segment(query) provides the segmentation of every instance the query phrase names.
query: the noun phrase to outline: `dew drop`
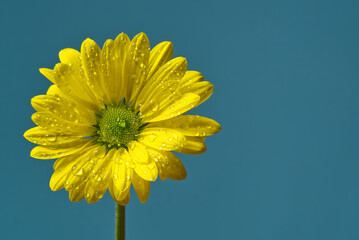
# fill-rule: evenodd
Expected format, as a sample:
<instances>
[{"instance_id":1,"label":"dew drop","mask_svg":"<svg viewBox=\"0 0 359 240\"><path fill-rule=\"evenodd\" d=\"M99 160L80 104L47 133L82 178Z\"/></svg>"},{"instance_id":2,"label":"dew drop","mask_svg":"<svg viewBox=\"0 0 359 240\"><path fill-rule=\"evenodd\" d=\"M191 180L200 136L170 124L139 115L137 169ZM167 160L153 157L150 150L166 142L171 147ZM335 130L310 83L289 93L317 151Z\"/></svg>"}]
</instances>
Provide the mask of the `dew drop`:
<instances>
[{"instance_id":1,"label":"dew drop","mask_svg":"<svg viewBox=\"0 0 359 240\"><path fill-rule=\"evenodd\" d=\"M158 110L158 104L156 101L152 106L151 110L154 112Z\"/></svg>"},{"instance_id":2,"label":"dew drop","mask_svg":"<svg viewBox=\"0 0 359 240\"><path fill-rule=\"evenodd\" d=\"M56 136L52 134L47 134L46 136L47 140L52 142L56 140Z\"/></svg>"}]
</instances>

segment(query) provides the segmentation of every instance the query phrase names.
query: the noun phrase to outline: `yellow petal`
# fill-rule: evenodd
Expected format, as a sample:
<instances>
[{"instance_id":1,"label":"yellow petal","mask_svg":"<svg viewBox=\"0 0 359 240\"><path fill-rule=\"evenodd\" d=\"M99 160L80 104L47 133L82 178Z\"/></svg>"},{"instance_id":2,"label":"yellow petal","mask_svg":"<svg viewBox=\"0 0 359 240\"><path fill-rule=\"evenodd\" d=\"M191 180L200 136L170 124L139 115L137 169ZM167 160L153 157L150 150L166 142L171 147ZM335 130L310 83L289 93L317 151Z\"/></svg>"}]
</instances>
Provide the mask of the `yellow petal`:
<instances>
[{"instance_id":1,"label":"yellow petal","mask_svg":"<svg viewBox=\"0 0 359 240\"><path fill-rule=\"evenodd\" d=\"M203 82L204 77L203 76L200 72L194 71L187 71L183 78L181 80L180 86L177 90L177 94L190 93L188 92L194 93L200 96L201 100L197 103L197 106L204 102L205 101L210 97L213 92L213 86L211 83L207 82Z\"/></svg>"},{"instance_id":2,"label":"yellow petal","mask_svg":"<svg viewBox=\"0 0 359 240\"><path fill-rule=\"evenodd\" d=\"M31 99L31 103L35 110L39 112L48 112L54 114L58 117L62 118L62 119L76 123L82 124L86 123L92 125L96 124L95 113L84 110L84 108L79 106L74 102L62 96L54 95L56 96L50 95L51 96L45 95L39 95Z\"/></svg>"},{"instance_id":3,"label":"yellow petal","mask_svg":"<svg viewBox=\"0 0 359 240\"><path fill-rule=\"evenodd\" d=\"M65 165L72 161L72 158L69 158L69 156L65 157L62 157L56 160L54 164L53 165L53 169L55 170L60 167Z\"/></svg>"},{"instance_id":4,"label":"yellow petal","mask_svg":"<svg viewBox=\"0 0 359 240\"><path fill-rule=\"evenodd\" d=\"M78 104L73 100L61 92L61 91L56 84L49 86L46 96L42 95L36 96L30 101L35 110L40 111L44 111L46 107L46 109L55 114L63 115L63 119L65 115L72 116L70 115L78 114L82 117L84 121L92 124L92 125L96 123L95 113L95 109L84 108L84 107ZM99 105L102 107L102 104Z\"/></svg>"},{"instance_id":5,"label":"yellow petal","mask_svg":"<svg viewBox=\"0 0 359 240\"><path fill-rule=\"evenodd\" d=\"M45 68L40 68L39 70L41 74L42 74L49 80L53 83L55 83L55 80L53 70Z\"/></svg>"},{"instance_id":6,"label":"yellow petal","mask_svg":"<svg viewBox=\"0 0 359 240\"><path fill-rule=\"evenodd\" d=\"M178 90L182 89L180 86L181 79L177 78L171 78L173 77L166 79L158 84L153 90L153 93L149 95L147 100L144 102L140 108L141 113L145 113L149 112L152 113L162 109L170 102L181 97L183 94L188 92L190 91L184 92L186 91L180 91ZM183 87L186 89L187 89L187 87ZM185 66L184 69L186 68Z\"/></svg>"},{"instance_id":7,"label":"yellow petal","mask_svg":"<svg viewBox=\"0 0 359 240\"><path fill-rule=\"evenodd\" d=\"M123 79L119 79L120 68L118 59L116 58L115 53L115 44L113 40L109 39L104 43L102 50L102 59L101 57L103 69L104 83L104 87L108 95L109 103L116 104L118 103L118 97L120 90L121 84L121 80Z\"/></svg>"},{"instance_id":8,"label":"yellow petal","mask_svg":"<svg viewBox=\"0 0 359 240\"><path fill-rule=\"evenodd\" d=\"M163 94L167 95L161 98L168 98L173 92L176 88L180 82L182 77L185 73L187 68L187 63L186 59L182 57L174 58L159 68L148 81L146 85L143 88L137 99L136 103L136 107L148 107L145 105L151 102L155 102L157 100L156 97L160 96L159 90Z\"/></svg>"},{"instance_id":9,"label":"yellow petal","mask_svg":"<svg viewBox=\"0 0 359 240\"><path fill-rule=\"evenodd\" d=\"M130 190L129 188L125 194L125 196L122 200L118 200L117 203L123 206L124 206L128 204L130 200Z\"/></svg>"},{"instance_id":10,"label":"yellow petal","mask_svg":"<svg viewBox=\"0 0 359 240\"><path fill-rule=\"evenodd\" d=\"M147 128L154 127L158 127L169 128L174 129L180 132L186 136L205 136L212 135L219 132L221 130L221 126L214 120L196 115L181 115L174 118L158 122L150 123Z\"/></svg>"},{"instance_id":11,"label":"yellow petal","mask_svg":"<svg viewBox=\"0 0 359 240\"><path fill-rule=\"evenodd\" d=\"M162 42L154 47L151 51L150 53L149 66L147 77L147 79L150 79L157 70L163 65L167 62L172 59L173 51L173 45L171 42L165 41L166 42Z\"/></svg>"},{"instance_id":12,"label":"yellow petal","mask_svg":"<svg viewBox=\"0 0 359 240\"><path fill-rule=\"evenodd\" d=\"M148 199L150 191L150 182L148 181L146 181L140 177L134 172L132 181L134 188L141 203L145 203Z\"/></svg>"},{"instance_id":13,"label":"yellow petal","mask_svg":"<svg viewBox=\"0 0 359 240\"><path fill-rule=\"evenodd\" d=\"M95 113L95 109L91 109L85 108L75 102L62 93L60 89L55 85L51 85L48 89L47 94L46 92L47 99L41 95L34 97L31 101L32 106L38 111L43 111L45 108L55 114L66 115L64 111L69 112L69 118L73 111L82 116L85 121L92 124L96 123ZM66 108L61 110L57 108ZM37 110L38 107L41 110ZM32 103L34 99L34 104Z\"/></svg>"},{"instance_id":14,"label":"yellow petal","mask_svg":"<svg viewBox=\"0 0 359 240\"><path fill-rule=\"evenodd\" d=\"M146 128L146 129L142 131L139 135L138 141L143 144L150 147L160 150L169 151L175 150L179 148L185 143L186 139L181 133L175 130L170 129L154 128Z\"/></svg>"},{"instance_id":15,"label":"yellow petal","mask_svg":"<svg viewBox=\"0 0 359 240\"><path fill-rule=\"evenodd\" d=\"M106 91L104 83L105 81L103 71L102 63L103 63L102 59L102 55L100 47L96 43L96 42L88 38L82 43L81 49L81 53L82 65L89 85L100 100L107 102L109 102L108 95Z\"/></svg>"},{"instance_id":16,"label":"yellow petal","mask_svg":"<svg viewBox=\"0 0 359 240\"><path fill-rule=\"evenodd\" d=\"M126 99L131 100L131 101L136 98L138 94L141 89L147 74L146 70L148 66L149 57L150 53L150 46L148 38L145 33L138 33L132 40L126 52L125 73L125 81L127 81L128 85Z\"/></svg>"},{"instance_id":17,"label":"yellow petal","mask_svg":"<svg viewBox=\"0 0 359 240\"><path fill-rule=\"evenodd\" d=\"M66 99L68 99L61 91L56 85L56 84L52 85L48 88L46 95L57 97L60 96Z\"/></svg>"},{"instance_id":18,"label":"yellow petal","mask_svg":"<svg viewBox=\"0 0 359 240\"><path fill-rule=\"evenodd\" d=\"M62 63L57 63L54 69L54 72L56 84L63 94L70 98L79 103L83 106L90 109L100 110L99 103L94 95L92 91L87 84L83 75L72 66Z\"/></svg>"},{"instance_id":19,"label":"yellow petal","mask_svg":"<svg viewBox=\"0 0 359 240\"><path fill-rule=\"evenodd\" d=\"M102 198L106 191L108 186L111 179L112 169L112 159L116 150L112 148L107 154L104 158L100 159L98 163L94 166L91 174L85 188L85 197L87 202L89 203L93 203L97 201Z\"/></svg>"},{"instance_id":20,"label":"yellow petal","mask_svg":"<svg viewBox=\"0 0 359 240\"><path fill-rule=\"evenodd\" d=\"M82 137L86 137L80 134L72 135L74 134L68 134L66 131L61 133L57 133L53 131L49 131L41 128L42 127L35 127L28 130L24 133L24 137L29 141L33 143L45 146L60 146L64 144L69 143L82 138Z\"/></svg>"},{"instance_id":21,"label":"yellow petal","mask_svg":"<svg viewBox=\"0 0 359 240\"><path fill-rule=\"evenodd\" d=\"M130 156L132 160L135 164L140 163L148 163L148 154L145 146L136 141L131 141L129 144L129 148L128 148Z\"/></svg>"},{"instance_id":22,"label":"yellow petal","mask_svg":"<svg viewBox=\"0 0 359 240\"><path fill-rule=\"evenodd\" d=\"M200 72L194 71L187 71L181 80L180 86L186 86L186 85L195 83L203 81L204 77L203 76Z\"/></svg>"},{"instance_id":23,"label":"yellow petal","mask_svg":"<svg viewBox=\"0 0 359 240\"><path fill-rule=\"evenodd\" d=\"M73 160L71 169L66 176L66 180L64 185L65 189L69 191L77 188L81 184L88 181L93 176L94 172L94 168L96 168L97 164L101 164L104 160L106 153L106 148L101 146L101 148L97 145L93 145L88 147L83 150L81 155L78 155L74 162Z\"/></svg>"},{"instance_id":24,"label":"yellow petal","mask_svg":"<svg viewBox=\"0 0 359 240\"><path fill-rule=\"evenodd\" d=\"M152 107L152 111L148 111L143 113L141 116L143 118L143 122L153 122L160 121L172 118L180 115L190 110L195 107L198 102L199 102L200 98L198 95L191 93L187 93L182 96L177 98L176 96L172 101L165 102L161 102L164 104L162 106L157 109ZM153 104L155 105L158 103L154 102Z\"/></svg>"},{"instance_id":25,"label":"yellow petal","mask_svg":"<svg viewBox=\"0 0 359 240\"><path fill-rule=\"evenodd\" d=\"M181 94L188 93L193 93L198 95L199 97L200 95L200 101L195 105L197 106L204 102L205 101L212 95L213 91L213 85L210 83L206 81L202 81L204 82L197 82L192 84L188 84L184 86L181 86L178 90Z\"/></svg>"},{"instance_id":26,"label":"yellow petal","mask_svg":"<svg viewBox=\"0 0 359 240\"><path fill-rule=\"evenodd\" d=\"M61 145L61 147L50 147L38 146L32 149L31 154L30 152L31 157L39 159L50 159L62 157L66 156L71 155L83 149L92 140L88 139L79 139L79 140L69 143Z\"/></svg>"},{"instance_id":27,"label":"yellow petal","mask_svg":"<svg viewBox=\"0 0 359 240\"><path fill-rule=\"evenodd\" d=\"M128 163L131 163L132 161L129 154L126 149L122 148L119 148L114 155L113 163L112 168L113 194L112 192L113 198L117 201L119 201L123 199L127 196L127 193L131 186L131 184L133 173L133 169L129 167L127 167Z\"/></svg>"},{"instance_id":28,"label":"yellow petal","mask_svg":"<svg viewBox=\"0 0 359 240\"><path fill-rule=\"evenodd\" d=\"M150 157L155 161L157 166L160 178L164 181L167 177L174 180L182 180L186 178L187 174L186 170L183 164L173 153L164 151L160 151L149 148L148 147L148 152Z\"/></svg>"},{"instance_id":29,"label":"yellow petal","mask_svg":"<svg viewBox=\"0 0 359 240\"><path fill-rule=\"evenodd\" d=\"M56 191L57 191L63 188L64 186L65 181L68 174L70 172L73 165L79 155L80 154L73 154L75 155L71 155L64 157L60 158L55 162L54 166L54 170L55 170L51 178L49 183L51 190Z\"/></svg>"},{"instance_id":30,"label":"yellow petal","mask_svg":"<svg viewBox=\"0 0 359 240\"><path fill-rule=\"evenodd\" d=\"M115 70L114 77L116 81L116 87L113 91L117 92L117 102L120 102L122 98L126 96L127 94L128 84L125 78L125 66L126 52L128 48L130 43L130 39L129 38L125 33L120 33L116 38L114 42L115 67Z\"/></svg>"},{"instance_id":31,"label":"yellow petal","mask_svg":"<svg viewBox=\"0 0 359 240\"><path fill-rule=\"evenodd\" d=\"M142 178L147 181L155 181L157 177L158 173L157 168L155 162L148 158L148 155L146 147L136 141L133 141L129 143L129 153L133 162L135 163L135 167L134 169L137 174Z\"/></svg>"},{"instance_id":32,"label":"yellow petal","mask_svg":"<svg viewBox=\"0 0 359 240\"><path fill-rule=\"evenodd\" d=\"M65 49L64 49L59 52L59 56L61 63L63 63L71 67L72 71L77 74L76 75L77 81L83 86L79 86L85 88L82 90L87 92L86 93L90 98L93 101L97 101L96 97L94 96L97 94L94 94L87 84L88 82L85 75L82 65L81 53L75 49L67 48Z\"/></svg>"},{"instance_id":33,"label":"yellow petal","mask_svg":"<svg viewBox=\"0 0 359 240\"><path fill-rule=\"evenodd\" d=\"M70 48L68 48L61 50L59 53L59 58L61 62L71 66L75 68L73 69L76 69L76 71L80 71L81 67L81 53L78 51L74 49Z\"/></svg>"},{"instance_id":34,"label":"yellow petal","mask_svg":"<svg viewBox=\"0 0 359 240\"><path fill-rule=\"evenodd\" d=\"M157 167L155 163L155 162L152 161L148 164L137 164L134 170L140 177L147 181L154 181L157 179L158 173Z\"/></svg>"},{"instance_id":35,"label":"yellow petal","mask_svg":"<svg viewBox=\"0 0 359 240\"><path fill-rule=\"evenodd\" d=\"M85 196L84 195L86 184L86 182L84 182L81 184L76 188L70 191L69 192L69 197L70 201L74 202L78 202L82 200Z\"/></svg>"},{"instance_id":36,"label":"yellow petal","mask_svg":"<svg viewBox=\"0 0 359 240\"><path fill-rule=\"evenodd\" d=\"M72 135L76 135L89 136L93 133L94 133L96 129L91 125L89 124L81 124L66 120L61 118L56 115L51 113L52 112L38 112L33 114L31 118L35 124L43 128L44 129L58 133L66 133Z\"/></svg>"},{"instance_id":37,"label":"yellow petal","mask_svg":"<svg viewBox=\"0 0 359 240\"><path fill-rule=\"evenodd\" d=\"M127 205L129 203L130 199L130 188L128 188L128 190L121 195L121 199L116 198L114 192L114 188L113 184L114 185L112 181L110 181L109 186L108 188L111 195L114 200L119 204L123 206Z\"/></svg>"},{"instance_id":38,"label":"yellow petal","mask_svg":"<svg viewBox=\"0 0 359 240\"><path fill-rule=\"evenodd\" d=\"M52 191L57 191L63 188L64 187L64 183L66 179L66 177L69 171L71 171L71 166L69 163L68 165L61 167L56 171L53 174L50 180L50 182L49 184Z\"/></svg>"},{"instance_id":39,"label":"yellow petal","mask_svg":"<svg viewBox=\"0 0 359 240\"><path fill-rule=\"evenodd\" d=\"M187 154L200 154L204 153L207 149L207 148L204 142L205 138L206 137L194 137L186 136L186 140L182 147L175 150L177 152Z\"/></svg>"}]
</instances>

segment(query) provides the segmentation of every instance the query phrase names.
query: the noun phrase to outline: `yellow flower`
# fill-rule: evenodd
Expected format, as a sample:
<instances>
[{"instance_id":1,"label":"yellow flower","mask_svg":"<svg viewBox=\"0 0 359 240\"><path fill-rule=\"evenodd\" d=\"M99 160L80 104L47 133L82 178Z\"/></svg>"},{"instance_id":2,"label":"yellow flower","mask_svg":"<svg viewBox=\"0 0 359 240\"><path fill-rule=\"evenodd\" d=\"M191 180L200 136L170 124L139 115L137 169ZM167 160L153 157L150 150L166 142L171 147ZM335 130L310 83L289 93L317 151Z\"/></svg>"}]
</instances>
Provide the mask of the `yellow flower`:
<instances>
[{"instance_id":1,"label":"yellow flower","mask_svg":"<svg viewBox=\"0 0 359 240\"><path fill-rule=\"evenodd\" d=\"M202 74L196 71L187 71L187 60L182 57L172 58L173 47L171 42L163 42L157 45L150 51L149 40L143 32L137 35L131 40L122 32L114 41L110 39L106 41L102 49L91 39L87 39L82 43L81 52L68 48L59 52L60 63L56 64L53 70L43 68L39 71L54 84L48 90L46 95L40 95L33 98L31 104L37 112L32 115L32 119L37 126L25 132L25 138L39 145L31 151L31 156L40 159L51 159L58 158L53 167L54 171L50 181L50 188L55 191L65 188L69 193L70 200L75 202L85 198L89 204L100 200L108 188L116 203L126 205L130 198L130 188L132 184L141 202L147 202L150 190L150 182L155 181L158 175L163 181L167 178L181 180L186 177L186 171L182 163L171 151L189 154L198 154L206 152L205 137L219 132L222 127L215 121L204 117L182 114L199 105L209 98L213 91L213 85L203 80Z\"/></svg>"}]
</instances>

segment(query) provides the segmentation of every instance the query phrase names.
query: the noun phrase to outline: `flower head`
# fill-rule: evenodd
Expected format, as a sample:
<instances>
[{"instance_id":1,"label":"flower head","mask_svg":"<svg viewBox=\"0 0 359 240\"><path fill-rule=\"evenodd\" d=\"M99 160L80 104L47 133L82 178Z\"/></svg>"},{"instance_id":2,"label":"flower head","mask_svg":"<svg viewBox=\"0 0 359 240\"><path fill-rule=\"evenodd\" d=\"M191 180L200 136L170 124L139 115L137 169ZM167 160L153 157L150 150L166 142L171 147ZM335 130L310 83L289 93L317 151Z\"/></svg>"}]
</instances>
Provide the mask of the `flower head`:
<instances>
[{"instance_id":1,"label":"flower head","mask_svg":"<svg viewBox=\"0 0 359 240\"><path fill-rule=\"evenodd\" d=\"M149 195L151 181L155 181L158 175L163 181L167 178L181 180L186 177L186 170L181 162L171 151L189 154L200 154L206 150L205 137L217 133L221 128L217 122L208 118L183 114L207 100L213 92L213 85L203 80L202 74L196 71L187 71L187 60L182 57L172 58L173 45L169 42L163 42L157 45L151 50L147 36L143 33L136 35L131 41L126 34L122 33L114 40L107 40L102 49L91 39L87 39L82 43L81 52L68 48L59 52L60 63L56 64L53 70L43 68L39 71L53 83L45 95L36 96L30 101L36 112L31 118L37 126L25 132L25 138L39 145L31 151L31 156L40 159L57 159L53 167L54 171L50 181L50 188L55 191L65 188L69 193L70 200L76 202L84 198L90 203L98 201L108 189L115 201L122 205L128 204L130 197L130 188L132 184L141 202L146 202Z\"/></svg>"}]
</instances>

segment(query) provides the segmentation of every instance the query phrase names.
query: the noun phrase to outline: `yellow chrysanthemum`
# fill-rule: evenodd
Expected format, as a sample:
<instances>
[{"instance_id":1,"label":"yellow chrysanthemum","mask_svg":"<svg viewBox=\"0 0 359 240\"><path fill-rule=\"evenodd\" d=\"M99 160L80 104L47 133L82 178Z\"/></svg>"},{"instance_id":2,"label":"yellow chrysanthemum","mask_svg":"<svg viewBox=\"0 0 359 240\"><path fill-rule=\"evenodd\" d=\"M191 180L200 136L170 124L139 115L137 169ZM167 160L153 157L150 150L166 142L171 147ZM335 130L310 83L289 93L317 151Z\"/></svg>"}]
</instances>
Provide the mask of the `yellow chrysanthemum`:
<instances>
[{"instance_id":1,"label":"yellow chrysanthemum","mask_svg":"<svg viewBox=\"0 0 359 240\"><path fill-rule=\"evenodd\" d=\"M54 70L41 68L41 73L54 83L48 90L46 95L35 96L30 102L37 112L31 118L37 126L25 132L24 136L31 142L38 144L31 152L32 157L40 159L51 159L58 158L53 167L54 171L50 181L50 188L55 191L65 188L69 193L70 200L75 202L85 198L88 203L99 201L108 188L115 202L125 206L130 200L130 188L132 184L141 202L147 202L150 190L150 181L155 181L158 175L163 181L167 178L181 180L186 177L186 171L182 163L171 151L189 154L200 154L206 150L205 137L217 133L221 128L219 124L213 120L204 117L182 114L197 106L209 98L213 91L213 85L203 80L202 74L195 71L187 71L187 60L182 57L172 58L173 47L171 42L161 42L150 51L149 40L144 33L137 34L131 41L127 35L122 33L114 40L107 40L102 49L91 39L87 39L82 43L81 52L68 48L59 52L60 63L56 64Z\"/></svg>"}]
</instances>

